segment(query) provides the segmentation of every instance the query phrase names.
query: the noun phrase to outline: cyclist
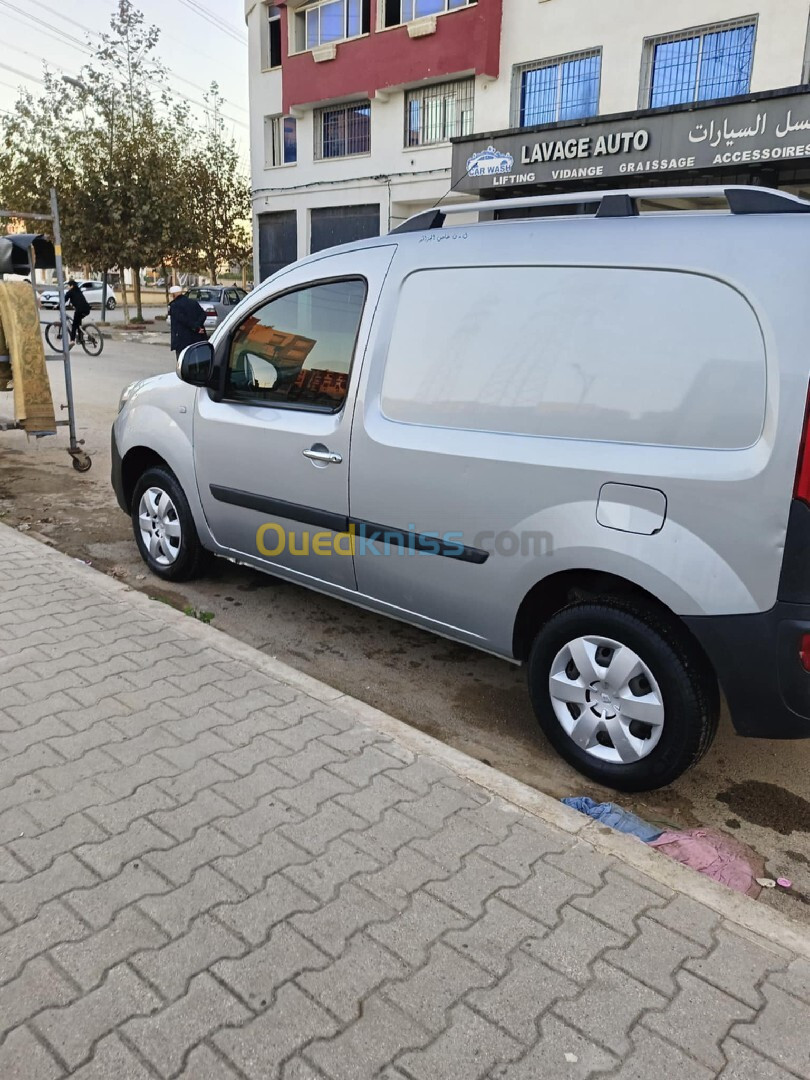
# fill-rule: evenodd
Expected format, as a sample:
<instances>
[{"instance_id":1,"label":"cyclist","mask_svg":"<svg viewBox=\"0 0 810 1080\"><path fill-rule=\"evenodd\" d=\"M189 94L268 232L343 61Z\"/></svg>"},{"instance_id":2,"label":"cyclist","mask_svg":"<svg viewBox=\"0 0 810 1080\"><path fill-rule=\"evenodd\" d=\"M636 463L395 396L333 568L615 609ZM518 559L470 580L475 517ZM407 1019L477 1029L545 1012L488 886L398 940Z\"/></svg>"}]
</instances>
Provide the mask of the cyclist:
<instances>
[{"instance_id":1,"label":"cyclist","mask_svg":"<svg viewBox=\"0 0 810 1080\"><path fill-rule=\"evenodd\" d=\"M86 297L74 279L70 279L67 283L68 287L65 297L66 303L72 304L74 315L70 330L70 337L71 349L75 343L77 333L80 329L83 319L90 314L91 309Z\"/></svg>"}]
</instances>

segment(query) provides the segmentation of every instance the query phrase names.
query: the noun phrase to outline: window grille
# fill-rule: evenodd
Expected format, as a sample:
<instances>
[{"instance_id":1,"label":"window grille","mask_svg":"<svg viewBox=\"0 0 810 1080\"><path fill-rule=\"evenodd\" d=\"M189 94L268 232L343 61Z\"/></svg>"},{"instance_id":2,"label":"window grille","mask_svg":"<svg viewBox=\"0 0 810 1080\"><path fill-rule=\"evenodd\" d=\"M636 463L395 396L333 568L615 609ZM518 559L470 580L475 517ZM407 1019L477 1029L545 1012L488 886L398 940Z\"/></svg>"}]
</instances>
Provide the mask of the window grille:
<instances>
[{"instance_id":1,"label":"window grille","mask_svg":"<svg viewBox=\"0 0 810 1080\"><path fill-rule=\"evenodd\" d=\"M512 118L513 126L522 127L586 118L598 113L601 72L601 48L550 59L519 65L514 68Z\"/></svg>"},{"instance_id":2,"label":"window grille","mask_svg":"<svg viewBox=\"0 0 810 1080\"><path fill-rule=\"evenodd\" d=\"M407 93L405 109L405 147L413 147L441 143L458 136L471 134L473 130L474 78L424 87Z\"/></svg>"},{"instance_id":3,"label":"window grille","mask_svg":"<svg viewBox=\"0 0 810 1080\"><path fill-rule=\"evenodd\" d=\"M315 111L315 158L318 160L370 153L370 103L365 102L322 108Z\"/></svg>"},{"instance_id":4,"label":"window grille","mask_svg":"<svg viewBox=\"0 0 810 1080\"><path fill-rule=\"evenodd\" d=\"M756 16L649 39L646 43L644 77L642 83L640 106L653 108L744 94L749 92L756 33Z\"/></svg>"}]
</instances>

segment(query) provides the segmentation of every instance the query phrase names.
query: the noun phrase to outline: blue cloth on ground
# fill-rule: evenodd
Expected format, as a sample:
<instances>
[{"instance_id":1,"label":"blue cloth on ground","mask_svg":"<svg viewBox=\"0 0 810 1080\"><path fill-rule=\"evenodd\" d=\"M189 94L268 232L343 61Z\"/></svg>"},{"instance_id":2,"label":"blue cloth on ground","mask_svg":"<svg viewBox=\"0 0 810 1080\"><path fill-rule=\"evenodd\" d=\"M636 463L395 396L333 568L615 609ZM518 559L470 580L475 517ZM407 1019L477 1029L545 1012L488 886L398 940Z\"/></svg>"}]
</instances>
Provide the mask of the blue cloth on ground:
<instances>
[{"instance_id":1,"label":"blue cloth on ground","mask_svg":"<svg viewBox=\"0 0 810 1080\"><path fill-rule=\"evenodd\" d=\"M611 802L603 803L597 803L589 797L568 797L561 800L564 804L573 808L618 831L634 835L645 842L649 843L661 836L664 830L657 828L641 819L636 815Z\"/></svg>"}]
</instances>

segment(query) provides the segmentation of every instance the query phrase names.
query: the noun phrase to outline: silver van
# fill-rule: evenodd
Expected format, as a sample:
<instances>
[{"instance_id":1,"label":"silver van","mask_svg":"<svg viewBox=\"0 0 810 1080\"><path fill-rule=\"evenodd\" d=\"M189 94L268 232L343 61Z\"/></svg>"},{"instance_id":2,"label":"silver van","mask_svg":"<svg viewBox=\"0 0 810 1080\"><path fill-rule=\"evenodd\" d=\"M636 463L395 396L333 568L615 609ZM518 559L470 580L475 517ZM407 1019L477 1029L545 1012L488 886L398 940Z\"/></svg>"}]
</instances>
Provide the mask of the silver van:
<instances>
[{"instance_id":1,"label":"silver van","mask_svg":"<svg viewBox=\"0 0 810 1080\"><path fill-rule=\"evenodd\" d=\"M321 252L276 273L229 314L209 341L189 346L176 373L145 380L125 389L112 437L112 482L145 562L161 579L180 580L202 572L207 553L220 555L526 665L529 691L539 725L560 754L584 774L617 790L644 790L670 783L706 753L717 728L721 690L740 735L793 739L810 735L810 441L806 440L810 334L810 215L810 204L778 191L734 187L655 189L519 199L457 208L476 224L452 224L455 210L430 211L381 237Z\"/></svg>"}]
</instances>

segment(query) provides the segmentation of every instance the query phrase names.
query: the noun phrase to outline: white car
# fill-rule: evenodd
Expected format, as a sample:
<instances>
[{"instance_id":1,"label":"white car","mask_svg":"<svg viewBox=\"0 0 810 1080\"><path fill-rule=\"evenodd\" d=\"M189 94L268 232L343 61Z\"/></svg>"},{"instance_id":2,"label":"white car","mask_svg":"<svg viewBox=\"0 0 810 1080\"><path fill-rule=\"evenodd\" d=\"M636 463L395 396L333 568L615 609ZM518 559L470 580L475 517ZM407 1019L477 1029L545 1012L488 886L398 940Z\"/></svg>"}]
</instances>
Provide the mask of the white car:
<instances>
[{"instance_id":1,"label":"white car","mask_svg":"<svg viewBox=\"0 0 810 1080\"><path fill-rule=\"evenodd\" d=\"M85 293L87 300L91 307L101 307L103 296L103 282L96 280L82 280L77 282L81 290ZM41 308L53 309L58 308L59 301L58 290L49 288L40 295L40 304ZM113 310L117 305L117 298L111 286L107 285L107 310Z\"/></svg>"}]
</instances>

